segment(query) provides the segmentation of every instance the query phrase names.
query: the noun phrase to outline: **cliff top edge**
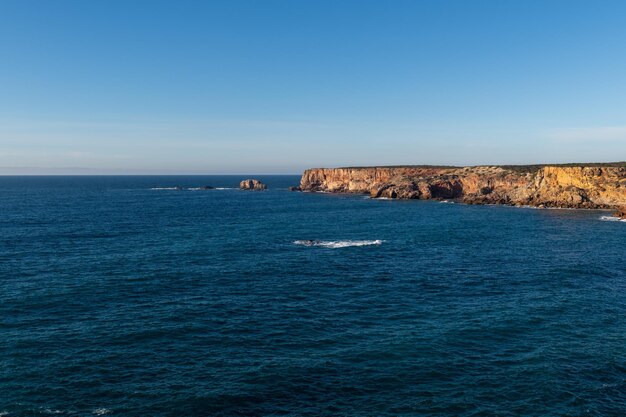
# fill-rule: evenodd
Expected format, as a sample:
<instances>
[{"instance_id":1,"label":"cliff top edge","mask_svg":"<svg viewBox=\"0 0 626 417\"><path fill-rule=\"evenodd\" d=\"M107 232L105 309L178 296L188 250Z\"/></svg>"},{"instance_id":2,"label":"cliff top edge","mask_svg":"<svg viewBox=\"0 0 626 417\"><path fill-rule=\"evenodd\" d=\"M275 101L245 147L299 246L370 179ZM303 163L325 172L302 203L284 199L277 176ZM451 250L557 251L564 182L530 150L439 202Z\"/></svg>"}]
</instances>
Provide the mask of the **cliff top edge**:
<instances>
[{"instance_id":1,"label":"cliff top edge","mask_svg":"<svg viewBox=\"0 0 626 417\"><path fill-rule=\"evenodd\" d=\"M541 164L519 165L470 165L466 166L444 165L390 165L368 166L354 166L332 167L320 167L307 169L306 171L322 169L370 169L387 168L391 169L406 168L439 169L455 169L470 168L493 167L501 168L516 171L534 171L546 167L604 167L619 168L626 167L626 161L622 161L620 162L606 162L574 163L567 163L553 164L549 163Z\"/></svg>"}]
</instances>

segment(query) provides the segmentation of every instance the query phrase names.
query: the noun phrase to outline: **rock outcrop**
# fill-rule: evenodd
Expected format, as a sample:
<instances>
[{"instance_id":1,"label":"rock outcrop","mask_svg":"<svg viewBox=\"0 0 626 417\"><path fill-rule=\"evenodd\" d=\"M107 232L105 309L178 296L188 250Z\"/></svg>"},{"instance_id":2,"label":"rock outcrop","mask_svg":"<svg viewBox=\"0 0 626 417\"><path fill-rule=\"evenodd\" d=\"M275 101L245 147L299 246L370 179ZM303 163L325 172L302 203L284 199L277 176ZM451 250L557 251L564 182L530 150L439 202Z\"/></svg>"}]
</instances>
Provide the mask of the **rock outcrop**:
<instances>
[{"instance_id":1,"label":"rock outcrop","mask_svg":"<svg viewBox=\"0 0 626 417\"><path fill-rule=\"evenodd\" d=\"M239 188L243 190L266 190L267 188L266 184L265 184L259 180L255 179L247 179L242 181L241 180Z\"/></svg>"},{"instance_id":2,"label":"rock outcrop","mask_svg":"<svg viewBox=\"0 0 626 417\"><path fill-rule=\"evenodd\" d=\"M382 197L404 199L456 199L471 204L493 204L526 205L542 207L587 208L612 208L626 204L626 163L611 163L613 164L506 166L443 167L422 166L402 167L324 168L306 170L302 176L300 186L303 191L321 191L339 193L366 193L375 198Z\"/></svg>"},{"instance_id":3,"label":"rock outcrop","mask_svg":"<svg viewBox=\"0 0 626 417\"><path fill-rule=\"evenodd\" d=\"M623 220L626 220L626 206L620 206L622 207L618 207L617 211L613 215Z\"/></svg>"}]
</instances>

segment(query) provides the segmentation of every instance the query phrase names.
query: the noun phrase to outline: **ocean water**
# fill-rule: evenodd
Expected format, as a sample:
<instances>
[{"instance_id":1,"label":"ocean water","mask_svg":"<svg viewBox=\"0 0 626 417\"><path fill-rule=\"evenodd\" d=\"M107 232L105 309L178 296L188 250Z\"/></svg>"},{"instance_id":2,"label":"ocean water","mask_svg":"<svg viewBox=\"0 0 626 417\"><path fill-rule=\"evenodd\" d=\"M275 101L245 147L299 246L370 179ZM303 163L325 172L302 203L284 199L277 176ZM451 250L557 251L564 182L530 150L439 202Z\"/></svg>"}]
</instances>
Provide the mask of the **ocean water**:
<instances>
[{"instance_id":1,"label":"ocean water","mask_svg":"<svg viewBox=\"0 0 626 417\"><path fill-rule=\"evenodd\" d=\"M626 415L626 223L601 220L606 212L444 204L433 201L383 201L354 196L287 192L287 187L298 183L298 177L259 177L271 187L266 193L234 190L242 176L206 177L0 177L0 416L89 415L132 416L613 416ZM172 191L174 186L193 188L205 185L225 189Z\"/></svg>"}]
</instances>

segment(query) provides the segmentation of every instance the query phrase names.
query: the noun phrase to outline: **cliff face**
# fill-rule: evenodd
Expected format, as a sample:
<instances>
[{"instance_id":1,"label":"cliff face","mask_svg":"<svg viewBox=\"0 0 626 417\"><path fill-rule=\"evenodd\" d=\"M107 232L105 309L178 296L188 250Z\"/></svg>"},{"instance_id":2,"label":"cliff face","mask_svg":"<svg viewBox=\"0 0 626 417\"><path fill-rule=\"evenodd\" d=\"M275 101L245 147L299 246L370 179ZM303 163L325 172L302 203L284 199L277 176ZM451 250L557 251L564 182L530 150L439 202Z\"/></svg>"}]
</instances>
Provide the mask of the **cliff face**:
<instances>
[{"instance_id":1,"label":"cliff face","mask_svg":"<svg viewBox=\"0 0 626 417\"><path fill-rule=\"evenodd\" d=\"M579 208L607 208L626 205L626 164L594 166L539 166L517 167L483 166L458 168L436 167L382 167L360 168L330 168L310 169L304 172L300 186L303 191L320 191L340 193L369 193L373 198L381 197L407 199L448 199L457 198L469 204L500 204Z\"/></svg>"}]
</instances>

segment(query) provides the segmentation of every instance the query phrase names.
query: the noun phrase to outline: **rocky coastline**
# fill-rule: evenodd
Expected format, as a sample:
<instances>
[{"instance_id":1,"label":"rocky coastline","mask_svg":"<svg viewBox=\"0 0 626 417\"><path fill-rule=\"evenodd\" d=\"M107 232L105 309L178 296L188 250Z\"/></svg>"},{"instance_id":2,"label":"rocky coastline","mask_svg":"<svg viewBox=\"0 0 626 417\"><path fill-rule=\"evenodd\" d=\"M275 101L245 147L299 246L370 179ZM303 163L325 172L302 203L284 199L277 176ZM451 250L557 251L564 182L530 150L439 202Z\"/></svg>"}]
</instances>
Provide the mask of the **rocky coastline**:
<instances>
[{"instance_id":1,"label":"rocky coastline","mask_svg":"<svg viewBox=\"0 0 626 417\"><path fill-rule=\"evenodd\" d=\"M303 173L299 187L302 191L340 193L357 193L368 194L373 198L410 199L452 199L469 204L500 204L520 206L563 208L610 209L626 206L626 161L617 163L510 166L480 166L458 167L418 166L388 167L322 168L308 169ZM620 215L626 217L626 210L622 210Z\"/></svg>"}]
</instances>

